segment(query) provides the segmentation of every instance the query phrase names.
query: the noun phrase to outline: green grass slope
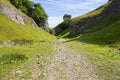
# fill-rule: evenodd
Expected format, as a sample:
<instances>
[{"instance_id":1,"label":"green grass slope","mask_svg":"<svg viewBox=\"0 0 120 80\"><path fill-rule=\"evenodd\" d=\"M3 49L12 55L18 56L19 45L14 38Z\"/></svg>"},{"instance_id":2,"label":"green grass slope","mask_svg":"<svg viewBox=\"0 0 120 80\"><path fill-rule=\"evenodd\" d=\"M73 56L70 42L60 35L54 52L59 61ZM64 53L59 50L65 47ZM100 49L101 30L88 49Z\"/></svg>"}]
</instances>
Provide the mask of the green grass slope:
<instances>
[{"instance_id":1,"label":"green grass slope","mask_svg":"<svg viewBox=\"0 0 120 80\"><path fill-rule=\"evenodd\" d=\"M48 57L53 54L53 50L51 44L53 42L57 40L56 37L51 35L45 31L43 29L34 27L30 22L28 22L24 25L17 23L6 16L4 14L0 13L0 80L7 80L8 78L4 76L7 75L12 71L10 70L15 70L17 68L22 64L26 62L27 64L27 61L32 59L35 56L39 54L40 54L44 61L45 56L46 57ZM14 46L16 45L10 46L4 46L3 44L7 42L13 42L18 43L23 45L19 46ZM10 4L7 0L0 0L0 2L1 2L10 7L15 8L14 6ZM24 14L20 11L19 11L21 15L23 15L24 18L30 18Z\"/></svg>"},{"instance_id":2,"label":"green grass slope","mask_svg":"<svg viewBox=\"0 0 120 80\"><path fill-rule=\"evenodd\" d=\"M107 53L112 53L114 53L109 55L118 55L119 58L120 52L119 54L120 44L120 21L117 21L117 22L100 30L96 31L93 31L91 32L78 35L76 35L73 37L69 38L71 42L72 41L76 41L82 43L84 43L90 45L90 46L88 46L92 48L89 49L92 51L95 51L94 48L93 48L91 46L93 45L97 45L103 47L101 50L101 53L98 49L98 52L97 49L95 53L100 53L104 55L104 54L107 55L109 54ZM111 52L111 51L109 52L109 50L114 50ZM106 51L104 53L104 50L108 50ZM115 53L114 51L115 49ZM102 52L103 50L103 54Z\"/></svg>"},{"instance_id":3,"label":"green grass slope","mask_svg":"<svg viewBox=\"0 0 120 80\"><path fill-rule=\"evenodd\" d=\"M58 37L64 37L68 38L69 41L68 42L76 41L75 42L75 43L71 45L75 45L74 44L79 48L81 45L80 46L76 44L82 43L90 46L86 46L88 47L88 50L84 50L86 51L95 53L99 53L103 55L107 56L111 55L110 56L116 55L119 59L120 51L120 45L119 47L120 43L120 20L119 20L115 18L120 16L118 15L114 15L116 16L112 16L112 17L109 21L113 23L109 25L104 25L102 29L96 30L90 32L78 34L71 36L69 36L70 31L67 29L60 33L62 34L58 35ZM103 12L106 7L112 2L112 0L108 2L108 3L101 7L93 11L82 16L77 17L72 19L73 22L74 20L74 22L79 20L82 19L94 16L96 16ZM83 47L86 45L82 45ZM101 23L100 20L99 23ZM95 49L96 46L96 51ZM103 22L102 24L104 24ZM87 49L86 47L85 49ZM110 53L112 54L109 54Z\"/></svg>"},{"instance_id":4,"label":"green grass slope","mask_svg":"<svg viewBox=\"0 0 120 80\"><path fill-rule=\"evenodd\" d=\"M108 2L102 6L90 12L85 14L71 19L70 22L72 25L68 24L68 28L70 25L70 28L66 30L62 31L61 30L62 34L59 34L62 36L63 35L66 35L62 33L66 33L70 32L70 34L72 30L71 29L73 25L74 27L74 28L78 26L81 26L82 22L84 25L84 21L91 18L98 16L101 17L100 14L102 14L102 12L104 12L112 2L112 0ZM108 17L104 16L104 19L102 20L96 20L96 22L95 23L91 22L93 23L89 23L89 25L84 29L88 30L86 29L90 30L88 29L92 30L90 29L95 28L95 30L99 29L99 26L97 29L97 26L101 25L101 28L100 29L104 27L108 27L105 25L109 25L117 21L120 16L118 15L114 15L116 16ZM67 31L69 32L64 32ZM77 32L76 34L78 34ZM76 29L77 31L77 28Z\"/></svg>"},{"instance_id":5,"label":"green grass slope","mask_svg":"<svg viewBox=\"0 0 120 80\"><path fill-rule=\"evenodd\" d=\"M100 30L87 33L83 34L80 35L80 40L87 43L100 44L112 44L116 43L120 41L120 21L119 21L115 22L115 23Z\"/></svg>"},{"instance_id":6,"label":"green grass slope","mask_svg":"<svg viewBox=\"0 0 120 80\"><path fill-rule=\"evenodd\" d=\"M66 35L66 33L69 33L69 30L70 28L68 29L69 26L73 27L69 23L73 22L73 23L76 23L76 24L72 24L72 25L80 26L80 25L82 22L79 22L79 21L83 21L84 19L88 19L92 17L96 16L100 14L107 8L107 6L109 6L109 4L113 1L109 1L109 2L102 6L88 13L85 14L71 19L69 23L66 23L66 25L62 24L65 23L65 21L62 22L62 23L59 24L58 26L56 26L55 31L56 31L56 34L57 36L62 36L62 37ZM58 33L57 28L59 27L60 28L62 29L61 32L59 31ZM93 25L96 25L97 23L96 24L93 24L88 27L88 28L92 28ZM64 26L67 26L67 28L63 28ZM97 21L99 23L99 21ZM75 27L75 26L74 26ZM62 27L62 28L61 27ZM62 28L63 28L63 29Z\"/></svg>"},{"instance_id":7,"label":"green grass slope","mask_svg":"<svg viewBox=\"0 0 120 80\"><path fill-rule=\"evenodd\" d=\"M6 16L4 14L0 13L0 41L6 41L18 39L24 39L39 40L37 41L42 40L49 40L49 41L54 37L52 36L40 28L39 29L33 26L30 22L26 22L26 25L22 25L15 22L10 19ZM0 0L0 2L1 2L7 6L17 9L7 0ZM20 11L18 10L22 16L26 19L30 19L29 17Z\"/></svg>"},{"instance_id":8,"label":"green grass slope","mask_svg":"<svg viewBox=\"0 0 120 80\"><path fill-rule=\"evenodd\" d=\"M18 39L24 39L39 40L50 40L50 39L52 36L46 32L41 29L36 28L33 26L31 25L33 24L27 24L24 26L17 23L9 19L9 18L2 14L0 14L0 41L6 41Z\"/></svg>"},{"instance_id":9,"label":"green grass slope","mask_svg":"<svg viewBox=\"0 0 120 80\"><path fill-rule=\"evenodd\" d=\"M106 8L108 5L109 7L109 4L113 1L110 1L108 2L104 5L90 12L80 16L73 18L72 21L76 21L82 19L92 17L98 15L103 12Z\"/></svg>"}]
</instances>

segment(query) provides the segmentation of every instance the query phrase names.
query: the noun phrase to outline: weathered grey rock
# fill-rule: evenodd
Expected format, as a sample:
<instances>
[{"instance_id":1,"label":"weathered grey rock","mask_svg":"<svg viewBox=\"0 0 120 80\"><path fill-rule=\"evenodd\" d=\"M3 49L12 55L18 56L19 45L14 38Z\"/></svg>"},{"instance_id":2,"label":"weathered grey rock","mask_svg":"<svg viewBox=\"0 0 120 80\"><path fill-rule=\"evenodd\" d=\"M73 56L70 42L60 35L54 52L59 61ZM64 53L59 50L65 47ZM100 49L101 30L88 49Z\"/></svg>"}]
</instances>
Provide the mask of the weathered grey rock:
<instances>
[{"instance_id":1,"label":"weathered grey rock","mask_svg":"<svg viewBox=\"0 0 120 80\"><path fill-rule=\"evenodd\" d=\"M108 5L107 9L104 10L102 14L103 15L107 15L110 16L120 14L120 0L112 0L108 1L111 2L109 6ZM110 15L108 15L108 14L109 14Z\"/></svg>"},{"instance_id":2,"label":"weathered grey rock","mask_svg":"<svg viewBox=\"0 0 120 80\"><path fill-rule=\"evenodd\" d=\"M45 19L40 19L36 21L37 25L43 29L48 32L49 31L47 18L43 18Z\"/></svg>"},{"instance_id":3,"label":"weathered grey rock","mask_svg":"<svg viewBox=\"0 0 120 80\"><path fill-rule=\"evenodd\" d=\"M38 26L42 28L46 31L49 31L47 18L41 19L40 20L35 22L32 18L28 17L27 18L22 16L20 13L21 12L16 9L17 8L11 7L9 7L5 5L2 3L0 3L0 13L2 13L9 17L10 19L14 21L23 25L27 24L25 23L30 23L34 26L38 28Z\"/></svg>"},{"instance_id":4,"label":"weathered grey rock","mask_svg":"<svg viewBox=\"0 0 120 80\"><path fill-rule=\"evenodd\" d=\"M11 8L7 6L2 3L0 3L0 12L6 15L10 18L18 23L22 24L23 26L25 23L23 18L15 8Z\"/></svg>"},{"instance_id":5,"label":"weathered grey rock","mask_svg":"<svg viewBox=\"0 0 120 80\"><path fill-rule=\"evenodd\" d=\"M91 18L79 20L74 22L74 21L70 23L69 27L70 31L70 35L78 34L79 33L83 33L90 32L90 31L98 29L100 26L98 25L96 25L96 20L99 18L95 17L91 17Z\"/></svg>"},{"instance_id":6,"label":"weathered grey rock","mask_svg":"<svg viewBox=\"0 0 120 80\"><path fill-rule=\"evenodd\" d=\"M58 26L54 28L56 34L57 36L60 32L64 31Z\"/></svg>"},{"instance_id":7,"label":"weathered grey rock","mask_svg":"<svg viewBox=\"0 0 120 80\"><path fill-rule=\"evenodd\" d=\"M4 42L3 45L4 46L10 47L11 46L20 46L22 45L14 42Z\"/></svg>"},{"instance_id":8,"label":"weathered grey rock","mask_svg":"<svg viewBox=\"0 0 120 80\"><path fill-rule=\"evenodd\" d=\"M38 26L35 21L31 18L30 17L26 18L23 17L25 22L26 23L30 23L37 28L38 28Z\"/></svg>"},{"instance_id":9,"label":"weathered grey rock","mask_svg":"<svg viewBox=\"0 0 120 80\"><path fill-rule=\"evenodd\" d=\"M32 18L28 17L27 18L23 17L20 13L20 10L19 12L16 8L12 7L9 7L5 5L2 3L0 3L0 13L2 13L9 17L10 19L14 21L23 25L25 25L27 23L31 23L33 26L38 27L34 20Z\"/></svg>"}]
</instances>

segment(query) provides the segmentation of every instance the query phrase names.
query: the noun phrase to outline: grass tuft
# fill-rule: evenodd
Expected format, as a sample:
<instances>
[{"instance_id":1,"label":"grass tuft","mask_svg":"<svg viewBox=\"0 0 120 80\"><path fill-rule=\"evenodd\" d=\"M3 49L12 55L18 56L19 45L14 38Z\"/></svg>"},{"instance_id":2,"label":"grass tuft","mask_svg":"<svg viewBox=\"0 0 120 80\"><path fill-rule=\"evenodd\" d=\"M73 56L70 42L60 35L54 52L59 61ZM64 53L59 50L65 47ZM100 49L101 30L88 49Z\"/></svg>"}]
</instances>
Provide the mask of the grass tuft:
<instances>
[{"instance_id":1,"label":"grass tuft","mask_svg":"<svg viewBox=\"0 0 120 80\"><path fill-rule=\"evenodd\" d=\"M15 53L13 54L5 54L0 57L0 63L1 65L6 64L12 64L17 62L18 61L23 61L29 58L27 57L23 54L19 53Z\"/></svg>"}]
</instances>

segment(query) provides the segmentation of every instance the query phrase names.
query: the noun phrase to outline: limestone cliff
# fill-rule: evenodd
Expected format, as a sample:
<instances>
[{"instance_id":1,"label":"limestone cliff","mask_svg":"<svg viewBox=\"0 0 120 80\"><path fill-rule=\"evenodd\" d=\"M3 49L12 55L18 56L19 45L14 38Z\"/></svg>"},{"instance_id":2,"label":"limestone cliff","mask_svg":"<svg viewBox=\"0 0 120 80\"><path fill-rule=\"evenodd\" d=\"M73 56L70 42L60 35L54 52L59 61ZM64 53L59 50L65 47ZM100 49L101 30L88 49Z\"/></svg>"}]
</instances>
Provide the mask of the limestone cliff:
<instances>
[{"instance_id":1,"label":"limestone cliff","mask_svg":"<svg viewBox=\"0 0 120 80\"><path fill-rule=\"evenodd\" d=\"M71 19L67 25L68 28L67 28L70 32L71 37L72 35L84 33L94 31L99 30L114 23L119 20L120 20L120 0L109 0L106 4L100 7L95 10L88 13L84 15L76 17L76 18ZM59 25L55 28L56 33L59 34L66 29L62 29Z\"/></svg>"},{"instance_id":2,"label":"limestone cliff","mask_svg":"<svg viewBox=\"0 0 120 80\"><path fill-rule=\"evenodd\" d=\"M47 18L43 18L45 19L40 19L36 21L35 21L37 25L43 29L48 32L49 31Z\"/></svg>"},{"instance_id":3,"label":"limestone cliff","mask_svg":"<svg viewBox=\"0 0 120 80\"><path fill-rule=\"evenodd\" d=\"M23 15L19 13L22 13L14 7L10 7L2 3L0 3L0 13L2 13L9 17L10 19L20 24L25 25L26 23L30 23L34 25L36 28L37 26L33 19L28 17L26 18L27 17L23 17Z\"/></svg>"},{"instance_id":4,"label":"limestone cliff","mask_svg":"<svg viewBox=\"0 0 120 80\"><path fill-rule=\"evenodd\" d=\"M70 35L78 34L88 32L97 30L102 28L115 22L119 20L120 20L120 0L108 0L110 1L106 4L95 10L96 11L103 8L102 12L99 14L92 16L81 18L79 20L79 18L76 20L72 19L74 20L71 20L69 27L70 31ZM89 12L88 14L90 14Z\"/></svg>"},{"instance_id":5,"label":"limestone cliff","mask_svg":"<svg viewBox=\"0 0 120 80\"><path fill-rule=\"evenodd\" d=\"M4 3L0 2L0 13L2 13L9 17L10 19L18 23L19 24L25 25L25 24L29 23L33 25L38 28L38 27L42 28L46 31L50 30L49 29L48 26L48 22L46 18L38 20L39 21L34 21L33 19L29 17L24 14L23 16L23 14L20 10L16 9L13 5L13 7L5 5Z\"/></svg>"}]
</instances>

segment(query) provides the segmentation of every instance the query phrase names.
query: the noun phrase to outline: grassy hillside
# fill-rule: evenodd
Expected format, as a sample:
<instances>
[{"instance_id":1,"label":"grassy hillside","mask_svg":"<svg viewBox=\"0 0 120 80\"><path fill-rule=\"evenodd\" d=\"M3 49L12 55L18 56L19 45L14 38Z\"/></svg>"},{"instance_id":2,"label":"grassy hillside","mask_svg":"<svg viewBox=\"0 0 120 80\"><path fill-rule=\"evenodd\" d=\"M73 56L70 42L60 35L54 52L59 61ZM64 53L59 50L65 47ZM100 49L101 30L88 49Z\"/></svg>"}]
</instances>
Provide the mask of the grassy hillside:
<instances>
[{"instance_id":1,"label":"grassy hillside","mask_svg":"<svg viewBox=\"0 0 120 80\"><path fill-rule=\"evenodd\" d=\"M115 14L114 16L114 13L111 17L107 16L106 18L105 14L100 14L103 13L106 9L107 11L109 6L110 7L113 1L114 0L112 0L110 1L104 5L98 8L97 9L90 12L81 16L79 16L75 18L71 19L71 22L73 22L73 24L71 23L72 25L68 24L69 29L66 29L61 32L58 36L61 37L66 37L64 36L68 37L77 38L79 37L79 41L86 43L93 44L100 44L98 45L105 44L103 45L113 44L119 41L120 40L119 35L120 37L120 31L119 33L120 28L120 24L119 24L120 22L118 18L120 17L119 14ZM95 30L92 31L87 33L82 33L80 34L76 33L76 35L70 36L69 37L69 32L70 34L71 30L75 28L76 27L77 28L75 30L80 27L78 27L77 26L80 26L81 23L81 25L85 23L84 22L82 23L81 19L82 20L86 21L84 20L91 18L92 17L99 16L98 18L102 16L100 15L105 16L102 18L104 18L103 20L99 20L99 19L89 25L87 25L87 21L86 23L87 27L86 25L87 28L85 29L89 28L93 29L91 28L96 27L97 29L97 26L101 25L102 28ZM84 25L81 27L86 26ZM74 27L74 28L72 28L73 25ZM73 32L75 33L75 31ZM74 25L77 25L75 26Z\"/></svg>"},{"instance_id":2,"label":"grassy hillside","mask_svg":"<svg viewBox=\"0 0 120 80\"><path fill-rule=\"evenodd\" d=\"M28 21L26 25L21 25L11 20L6 16L1 13L0 14L0 41L7 41L17 39L26 39L39 40L50 40L51 36L52 35L50 35L43 30L41 29L36 28L29 22ZM0 2L1 2L10 7L15 8L9 1L5 0L1 0ZM26 19L31 19L29 17L20 11L18 10L22 16ZM48 38L49 36L49 39Z\"/></svg>"},{"instance_id":3,"label":"grassy hillside","mask_svg":"<svg viewBox=\"0 0 120 80\"><path fill-rule=\"evenodd\" d=\"M111 15L109 11L109 16L107 13L109 10L110 6L113 6L113 3L115 4L115 1L112 0L110 1L98 8L90 12L85 14L71 19L68 25L69 29L68 27L69 30L67 30L71 33L69 34L72 35L86 32L98 30L102 28L106 27L113 24L114 23L119 20L119 16L120 17L118 13L119 13L119 10L117 13L117 9L115 9L116 11L116 13L112 14ZM62 31L60 32L65 33L66 30L62 29ZM61 26L58 26L55 28L59 27ZM61 34L59 35L63 35L65 34ZM117 6L114 6L114 8L115 7ZM56 31L57 33L57 30Z\"/></svg>"},{"instance_id":4,"label":"grassy hillside","mask_svg":"<svg viewBox=\"0 0 120 80\"><path fill-rule=\"evenodd\" d=\"M72 43L72 41L76 43L71 44L73 47L73 44L75 48L76 46L79 50L79 47L85 47L85 51L96 53L108 56L110 55L111 56L117 56L119 59L120 51L120 21L116 21L114 24L107 26L105 26L105 28L95 31L90 32L88 33L78 34L71 37L69 37L69 30L65 30L57 37L65 37L69 40L67 41ZM82 43L82 44L86 44L86 45L78 45ZM87 44L87 47L86 46Z\"/></svg>"},{"instance_id":5,"label":"grassy hillside","mask_svg":"<svg viewBox=\"0 0 120 80\"><path fill-rule=\"evenodd\" d=\"M24 25L22 25L13 21L9 18L3 14L1 12L0 15L0 80L7 80L7 76L5 79L5 75L6 75L10 73L10 70L14 70L22 64L29 61L30 60L35 56L39 54L40 54L43 59L46 57L48 57L53 54L53 51L52 46L50 46L51 43L57 40L56 37L55 37L51 35L45 31L43 29L34 27L30 22L28 22ZM9 42L14 42L20 44L20 46L14 46L16 45L10 46L4 46L3 44ZM10 7L15 8L15 7L10 4L7 0L0 0L0 2L1 2ZM19 11L21 15L23 15L24 18L29 19L29 17L23 13Z\"/></svg>"},{"instance_id":6,"label":"grassy hillside","mask_svg":"<svg viewBox=\"0 0 120 80\"><path fill-rule=\"evenodd\" d=\"M0 14L0 41L6 41L18 39L24 39L39 40L50 40L51 37L52 36L41 29L36 28L33 26L31 25L33 24L27 24L24 26L17 23L9 19L9 18L2 14Z\"/></svg>"},{"instance_id":7,"label":"grassy hillside","mask_svg":"<svg viewBox=\"0 0 120 80\"><path fill-rule=\"evenodd\" d=\"M91 47L90 50L93 51L95 51L95 53L99 53L105 55L103 54L107 55L110 53L113 53L113 54L109 54L111 55L118 55L118 58L120 54L119 53L120 45L119 47L120 41L120 30L119 32L120 28L120 21L117 21L117 22L100 30L99 31L95 31L91 32L78 35L74 35L76 36L70 38L70 41L76 41L81 43L90 45L89 47ZM92 45L101 46L101 50L99 51L100 50L95 50L95 48L93 48L92 49ZM106 51L104 53L104 50L108 50ZM114 49L116 51L114 52ZM109 51L109 50L111 51L109 52ZM112 52L111 50L113 50Z\"/></svg>"}]
</instances>

